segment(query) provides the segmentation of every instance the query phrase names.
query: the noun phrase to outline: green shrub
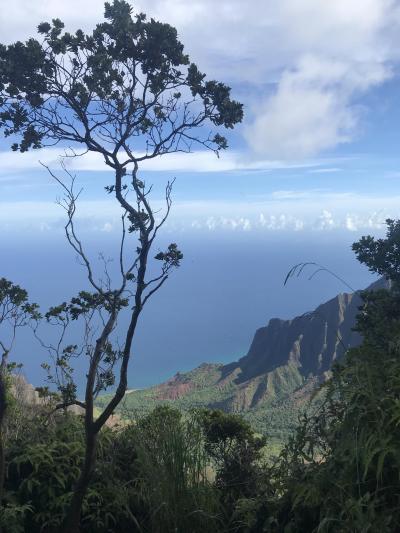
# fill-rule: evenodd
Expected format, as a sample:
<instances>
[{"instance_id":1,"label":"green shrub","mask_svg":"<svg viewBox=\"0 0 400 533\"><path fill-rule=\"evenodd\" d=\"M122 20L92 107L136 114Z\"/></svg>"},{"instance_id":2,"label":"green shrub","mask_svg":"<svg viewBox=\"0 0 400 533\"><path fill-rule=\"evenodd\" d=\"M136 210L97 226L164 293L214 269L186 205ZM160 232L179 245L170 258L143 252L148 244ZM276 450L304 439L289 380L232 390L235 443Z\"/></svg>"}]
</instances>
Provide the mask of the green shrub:
<instances>
[{"instance_id":1,"label":"green shrub","mask_svg":"<svg viewBox=\"0 0 400 533\"><path fill-rule=\"evenodd\" d=\"M137 488L146 506L150 510L146 526L147 530L156 533L178 532L183 533L190 531L194 533L206 530L220 531L218 500L217 495L210 479L210 462L205 449L202 429L196 416L192 415L184 418L178 410L164 406L157 408L150 414L138 421L137 425L130 428L137 455L137 463L139 475Z\"/></svg>"}]
</instances>

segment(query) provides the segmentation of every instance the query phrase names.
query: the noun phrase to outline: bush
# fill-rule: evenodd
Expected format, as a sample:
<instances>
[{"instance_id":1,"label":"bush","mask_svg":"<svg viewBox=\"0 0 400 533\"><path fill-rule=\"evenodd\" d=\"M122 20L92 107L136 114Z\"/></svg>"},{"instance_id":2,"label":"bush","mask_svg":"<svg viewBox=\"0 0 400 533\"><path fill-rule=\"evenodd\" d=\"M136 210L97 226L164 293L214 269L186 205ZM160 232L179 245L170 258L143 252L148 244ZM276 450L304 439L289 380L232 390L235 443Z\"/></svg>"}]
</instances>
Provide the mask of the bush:
<instances>
[{"instance_id":1,"label":"bush","mask_svg":"<svg viewBox=\"0 0 400 533\"><path fill-rule=\"evenodd\" d=\"M220 520L217 494L210 478L210 461L205 449L202 430L196 415L192 414L185 417L177 410L164 406L157 408L150 414L140 420L128 430L131 434L137 454L137 465L139 473L137 488L145 505L150 511L146 523L147 530L155 533L182 532L190 531L194 533L206 530L220 531Z\"/></svg>"}]
</instances>

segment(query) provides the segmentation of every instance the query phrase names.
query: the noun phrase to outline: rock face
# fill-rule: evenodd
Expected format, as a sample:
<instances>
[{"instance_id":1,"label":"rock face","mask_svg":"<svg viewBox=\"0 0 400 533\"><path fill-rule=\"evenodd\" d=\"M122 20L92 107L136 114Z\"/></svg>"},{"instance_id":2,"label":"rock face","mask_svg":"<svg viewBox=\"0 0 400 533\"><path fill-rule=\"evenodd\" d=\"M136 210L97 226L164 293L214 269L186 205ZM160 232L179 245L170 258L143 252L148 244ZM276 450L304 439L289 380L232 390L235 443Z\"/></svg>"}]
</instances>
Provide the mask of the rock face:
<instances>
[{"instance_id":1,"label":"rock face","mask_svg":"<svg viewBox=\"0 0 400 533\"><path fill-rule=\"evenodd\" d=\"M339 358L351 347L358 345L361 341L360 335L353 330L358 312L362 302L359 291L354 293L343 293L322 304L313 311L297 317L291 320L271 319L267 326L257 330L247 355L232 365L228 365L227 369L239 366L241 371L237 383L246 381L262 374L266 374L283 365L293 364L298 367L301 374L305 379L311 376L323 376L331 367L335 360ZM388 283L382 279L369 286L367 290L375 290L388 287Z\"/></svg>"},{"instance_id":2,"label":"rock face","mask_svg":"<svg viewBox=\"0 0 400 533\"><path fill-rule=\"evenodd\" d=\"M35 389L26 379L22 374L17 374L13 376L12 387L12 392L16 399L22 403L28 405L41 405L44 401L39 397L39 393Z\"/></svg>"},{"instance_id":3,"label":"rock face","mask_svg":"<svg viewBox=\"0 0 400 533\"><path fill-rule=\"evenodd\" d=\"M273 408L284 409L290 404L291 409L304 403L318 384L325 380L328 372L334 361L341 357L348 348L356 346L361 340L360 335L352 329L356 322L356 317L362 302L359 292L340 294L319 306L313 311L289 320L271 319L267 325L257 330L247 354L237 361L226 365L204 364L190 372L177 374L166 382L146 390L136 391L128 395L126 402L130 407L148 409L159 403L173 401L178 407L199 407L204 406L223 409L230 412L251 413ZM387 283L382 279L367 288L371 290L387 287Z\"/></svg>"},{"instance_id":4,"label":"rock face","mask_svg":"<svg viewBox=\"0 0 400 533\"><path fill-rule=\"evenodd\" d=\"M156 398L160 400L176 400L203 388L212 386L221 391L228 388L232 390L232 394L218 402L210 402L210 405L241 411L251 408L270 398L274 398L281 393L296 389L309 380L321 381L332 366L333 362L342 356L347 349L360 343L360 335L353 330L361 300L359 292L340 294L321 305L313 311L289 320L274 318L269 321L268 325L257 330L247 354L236 362L226 365L202 365L197 369L189 373L179 373L165 383L158 386L153 389ZM208 374L209 379L198 380L199 374ZM379 282L370 288L380 287L383 282Z\"/></svg>"},{"instance_id":5,"label":"rock face","mask_svg":"<svg viewBox=\"0 0 400 533\"><path fill-rule=\"evenodd\" d=\"M360 342L360 336L352 330L360 301L360 296L356 293L351 294L340 294L331 300L319 306L315 311L295 318L291 320L271 319L267 326L257 330L247 355L238 361L241 371L238 382L246 381L259 375L271 372L277 367L291 363L298 367L301 374L305 377L312 375L320 375L329 370L333 362L338 358L350 347Z\"/></svg>"}]
</instances>

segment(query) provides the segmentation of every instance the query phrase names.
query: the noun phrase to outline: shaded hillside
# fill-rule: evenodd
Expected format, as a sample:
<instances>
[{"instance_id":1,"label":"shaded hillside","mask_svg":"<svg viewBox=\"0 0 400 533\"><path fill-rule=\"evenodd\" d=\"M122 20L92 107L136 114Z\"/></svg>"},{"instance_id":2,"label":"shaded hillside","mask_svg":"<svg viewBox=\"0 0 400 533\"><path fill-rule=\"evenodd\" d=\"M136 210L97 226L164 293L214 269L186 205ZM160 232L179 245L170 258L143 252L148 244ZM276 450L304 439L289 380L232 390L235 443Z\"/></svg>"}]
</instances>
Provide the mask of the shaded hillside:
<instances>
[{"instance_id":1,"label":"shaded hillside","mask_svg":"<svg viewBox=\"0 0 400 533\"><path fill-rule=\"evenodd\" d=\"M172 402L183 409L205 406L243 414L260 428L278 436L283 433L295 423L300 409L305 405L315 387L324 380L333 362L342 356L346 349L360 343L360 336L352 330L361 301L359 292L340 294L308 313L290 320L271 319L267 325L257 330L247 355L237 361L226 365L205 363L190 372L178 373L166 382L151 388L128 393L124 404L127 409L146 411L156 404ZM383 286L383 282L379 281L368 288L372 289Z\"/></svg>"}]
</instances>

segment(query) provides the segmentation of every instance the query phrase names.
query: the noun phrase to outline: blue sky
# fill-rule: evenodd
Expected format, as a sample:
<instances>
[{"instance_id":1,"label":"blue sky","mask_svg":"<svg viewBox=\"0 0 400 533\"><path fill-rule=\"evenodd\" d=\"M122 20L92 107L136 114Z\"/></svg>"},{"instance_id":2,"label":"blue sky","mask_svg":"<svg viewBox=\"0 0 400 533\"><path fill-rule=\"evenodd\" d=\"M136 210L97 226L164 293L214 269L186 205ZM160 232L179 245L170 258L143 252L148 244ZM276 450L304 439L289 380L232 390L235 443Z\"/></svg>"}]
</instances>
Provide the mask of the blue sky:
<instances>
[{"instance_id":1,"label":"blue sky","mask_svg":"<svg viewBox=\"0 0 400 533\"><path fill-rule=\"evenodd\" d=\"M200 152L165 156L142 167L146 180L162 184L172 175L176 176L175 205L168 227L186 231L207 230L262 231L283 230L378 230L387 216L397 216L400 174L399 139L400 98L398 88L400 6L398 2L387 0L338 0L329 3L312 0L250 1L252 2L195 0L189 5L181 0L153 0L134 4L135 8L176 26L186 49L202 70L233 86L233 95L245 104L245 121L229 137L230 149L218 159L212 153ZM53 206L57 188L38 163L39 158L57 168L58 148L22 155L10 153L3 141L0 146L0 183L2 187L0 225L3 229L53 231L63 214ZM58 16L73 30L79 26L89 29L102 18L103 2L99 0L61 2L57 0L16 0L9 6L10 14L0 20L0 27L3 43L32 35L38 22ZM112 231L118 214L108 203L98 182L108 183L101 160L91 155L71 164L86 190L78 216L92 220L92 231Z\"/></svg>"},{"instance_id":2,"label":"blue sky","mask_svg":"<svg viewBox=\"0 0 400 533\"><path fill-rule=\"evenodd\" d=\"M138 385L144 385L205 360L229 360L245 353L254 330L275 315L288 317L309 309L345 288L327 276L311 284L301 279L290 292L281 286L285 273L295 262L314 260L332 268L359 289L373 279L353 258L349 245L365 233L382 234L386 217L400 217L400 113L399 68L400 2L389 0L248 0L190 0L139 0L134 8L175 26L192 60L208 75L232 86L234 97L244 103L245 122L227 135L230 147L219 159L212 153L203 151L165 156L142 165L141 172L147 183L154 183L153 206L161 208L165 182L176 176L173 208L161 240L182 242L186 262L145 317L139 340ZM4 255L0 273L27 287L44 306L68 297L82 287L74 259L62 237L64 214L56 202L62 191L39 164L39 159L57 171L60 148L49 148L26 154L11 153L5 141L0 141L0 241ZM83 192L78 205L77 226L91 252L103 250L111 254L120 230L120 210L103 189L112 179L98 158L91 154L68 162ZM7 17L0 17L1 41L10 42L33 35L38 22L59 16L69 29L91 29L103 16L102 0L30 0L15 0L7 5ZM165 341L160 349L154 345L154 321L160 326ZM22 341L16 353L25 357L31 341ZM176 309L164 315L173 298ZM153 360L158 361L158 374L154 376Z\"/></svg>"}]
</instances>

